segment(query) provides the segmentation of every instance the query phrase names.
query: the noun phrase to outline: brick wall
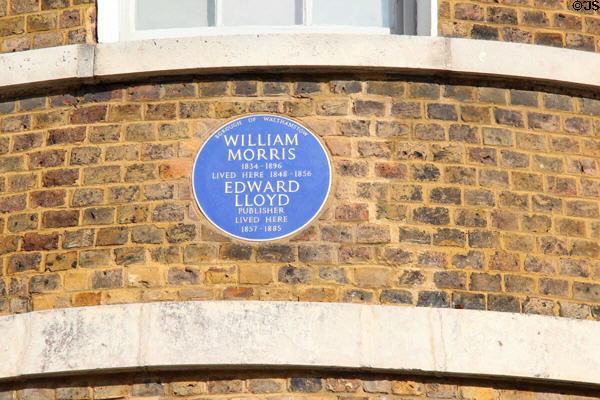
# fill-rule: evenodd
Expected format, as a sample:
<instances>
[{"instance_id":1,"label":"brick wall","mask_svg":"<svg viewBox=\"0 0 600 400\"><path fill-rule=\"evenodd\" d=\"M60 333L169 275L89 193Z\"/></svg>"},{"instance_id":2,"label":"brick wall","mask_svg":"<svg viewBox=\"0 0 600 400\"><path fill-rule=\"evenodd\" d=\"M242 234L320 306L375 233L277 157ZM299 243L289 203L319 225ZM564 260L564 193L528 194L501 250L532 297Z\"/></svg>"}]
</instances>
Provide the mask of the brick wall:
<instances>
[{"instance_id":1,"label":"brick wall","mask_svg":"<svg viewBox=\"0 0 600 400\"><path fill-rule=\"evenodd\" d=\"M568 48L589 51L600 51L600 14L576 12L567 7L567 0L538 0L500 1L485 0L469 1L439 0L439 36L444 36L526 43Z\"/></svg>"},{"instance_id":2,"label":"brick wall","mask_svg":"<svg viewBox=\"0 0 600 400\"><path fill-rule=\"evenodd\" d=\"M497 2L489 0L462 1L458 0L438 0L439 14L438 28L440 36L444 36L538 44L590 51L598 51L600 44L600 15L596 13L587 13L577 12L567 7L567 0L526 0ZM96 0L0 0L0 52L9 52L79 43L96 43Z\"/></svg>"},{"instance_id":3,"label":"brick wall","mask_svg":"<svg viewBox=\"0 0 600 400\"><path fill-rule=\"evenodd\" d=\"M19 99L0 104L0 311L4 314L51 308L144 301L223 299L326 301L463 308L556 315L579 318L600 318L600 164L600 102L582 94L566 95L540 89L528 91L478 84L433 83L372 77L264 78L201 81L193 80L103 88L95 87ZM205 137L231 117L252 112L274 112L297 118L322 137L333 155L335 187L321 218L291 238L270 243L249 243L231 239L215 231L200 213L192 197L189 178L193 159Z\"/></svg>"},{"instance_id":4,"label":"brick wall","mask_svg":"<svg viewBox=\"0 0 600 400\"><path fill-rule=\"evenodd\" d=\"M90 43L96 42L96 13L95 0L0 0L0 52L4 53L71 44Z\"/></svg>"},{"instance_id":5,"label":"brick wall","mask_svg":"<svg viewBox=\"0 0 600 400\"><path fill-rule=\"evenodd\" d=\"M597 390L584 388L537 385L468 379L433 378L399 375L379 375L363 373L349 373L293 371L249 371L230 370L226 371L138 374L122 373L118 375L67 377L50 380L31 380L26 383L10 383L0 387L0 400L65 400L78 399L82 400L137 399L175 399L302 400L318 399L357 400L445 399L450 400L599 400Z\"/></svg>"}]
</instances>

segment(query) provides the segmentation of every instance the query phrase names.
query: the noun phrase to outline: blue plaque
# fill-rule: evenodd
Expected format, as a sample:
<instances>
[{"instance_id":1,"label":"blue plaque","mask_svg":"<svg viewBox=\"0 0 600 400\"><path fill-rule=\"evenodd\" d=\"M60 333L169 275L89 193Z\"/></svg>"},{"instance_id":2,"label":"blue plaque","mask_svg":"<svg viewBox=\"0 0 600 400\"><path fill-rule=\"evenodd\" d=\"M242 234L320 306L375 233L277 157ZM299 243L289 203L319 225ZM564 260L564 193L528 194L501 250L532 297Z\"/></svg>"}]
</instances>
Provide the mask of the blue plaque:
<instances>
[{"instance_id":1,"label":"blue plaque","mask_svg":"<svg viewBox=\"0 0 600 400\"><path fill-rule=\"evenodd\" d=\"M316 217L326 202L331 186L331 167L326 150L314 134L295 121L277 115L250 115L231 121L214 132L202 146L195 160L193 172L193 189L196 200L205 217L224 232L241 239L255 241L278 239L292 234L303 228Z\"/></svg>"}]
</instances>

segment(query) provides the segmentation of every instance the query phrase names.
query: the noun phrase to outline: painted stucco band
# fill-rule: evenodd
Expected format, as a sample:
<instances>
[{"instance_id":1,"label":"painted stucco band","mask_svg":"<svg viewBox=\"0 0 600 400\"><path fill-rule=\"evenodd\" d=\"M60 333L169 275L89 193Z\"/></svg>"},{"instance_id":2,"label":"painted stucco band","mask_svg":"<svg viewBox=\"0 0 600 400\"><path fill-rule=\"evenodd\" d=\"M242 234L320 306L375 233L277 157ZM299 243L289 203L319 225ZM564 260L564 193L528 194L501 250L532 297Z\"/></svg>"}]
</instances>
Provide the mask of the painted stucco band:
<instances>
[{"instance_id":1,"label":"painted stucco band","mask_svg":"<svg viewBox=\"0 0 600 400\"><path fill-rule=\"evenodd\" d=\"M109 371L118 369L241 366L353 368L418 373L457 374L463 376L537 379L600 384L600 324L590 321L531 315L463 310L328 303L289 302L207 301L115 305L53 310L0 317L0 379L11 379L35 376Z\"/></svg>"},{"instance_id":2,"label":"painted stucco band","mask_svg":"<svg viewBox=\"0 0 600 400\"><path fill-rule=\"evenodd\" d=\"M0 91L33 88L49 82L93 83L122 81L155 76L261 71L338 71L342 70L419 73L447 72L490 77L525 79L536 82L600 87L600 54L581 51L524 44L451 38L387 35L295 34L212 36L67 46L0 55Z\"/></svg>"}]
</instances>

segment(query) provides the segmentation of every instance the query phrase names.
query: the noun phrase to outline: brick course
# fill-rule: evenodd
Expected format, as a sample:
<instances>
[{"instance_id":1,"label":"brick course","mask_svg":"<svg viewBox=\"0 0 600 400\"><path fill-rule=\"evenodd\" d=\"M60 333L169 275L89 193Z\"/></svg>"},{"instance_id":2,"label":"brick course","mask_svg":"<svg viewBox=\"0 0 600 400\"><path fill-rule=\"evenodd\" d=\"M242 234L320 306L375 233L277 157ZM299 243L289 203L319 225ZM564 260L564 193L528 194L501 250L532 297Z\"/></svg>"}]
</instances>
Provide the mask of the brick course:
<instances>
[{"instance_id":1,"label":"brick course","mask_svg":"<svg viewBox=\"0 0 600 400\"><path fill-rule=\"evenodd\" d=\"M485 380L414 376L393 374L385 375L365 373L341 373L322 371L282 371L264 370L260 371L231 369L227 371L213 370L209 373L201 371L190 371L178 373L122 373L118 375L63 377L51 380L31 379L25 383L15 382L6 383L0 386L0 398L4 400L29 399L48 399L65 400L70 399L93 400L156 398L183 399L215 398L231 400L235 399L262 400L325 399L428 399L473 400L495 399L500 400L520 399L591 400L599 399L594 389L563 386L546 387L542 384L512 383ZM563 310L572 315L578 312L568 304L563 304Z\"/></svg>"}]
</instances>

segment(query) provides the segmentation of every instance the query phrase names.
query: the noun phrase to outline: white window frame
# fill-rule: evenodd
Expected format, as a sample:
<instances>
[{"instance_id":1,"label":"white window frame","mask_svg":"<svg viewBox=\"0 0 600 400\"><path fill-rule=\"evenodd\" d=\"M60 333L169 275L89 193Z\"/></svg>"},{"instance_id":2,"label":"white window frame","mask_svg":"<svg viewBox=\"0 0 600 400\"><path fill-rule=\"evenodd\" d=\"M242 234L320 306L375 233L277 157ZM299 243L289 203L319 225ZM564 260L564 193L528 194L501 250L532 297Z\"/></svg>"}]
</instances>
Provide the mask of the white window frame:
<instances>
[{"instance_id":1,"label":"white window frame","mask_svg":"<svg viewBox=\"0 0 600 400\"><path fill-rule=\"evenodd\" d=\"M221 26L221 6L222 0L216 0L216 27L203 27L145 30L135 30L134 8L135 0L97 0L98 14L98 41L102 43L135 40L213 35L264 33L326 33L349 34L392 34L396 33L426 36L437 36L437 0L397 0L398 9L394 13L396 17L392 28L341 26L312 26L310 21L311 15L312 0L303 0L303 25L285 26L255 26L227 27Z\"/></svg>"}]
</instances>

